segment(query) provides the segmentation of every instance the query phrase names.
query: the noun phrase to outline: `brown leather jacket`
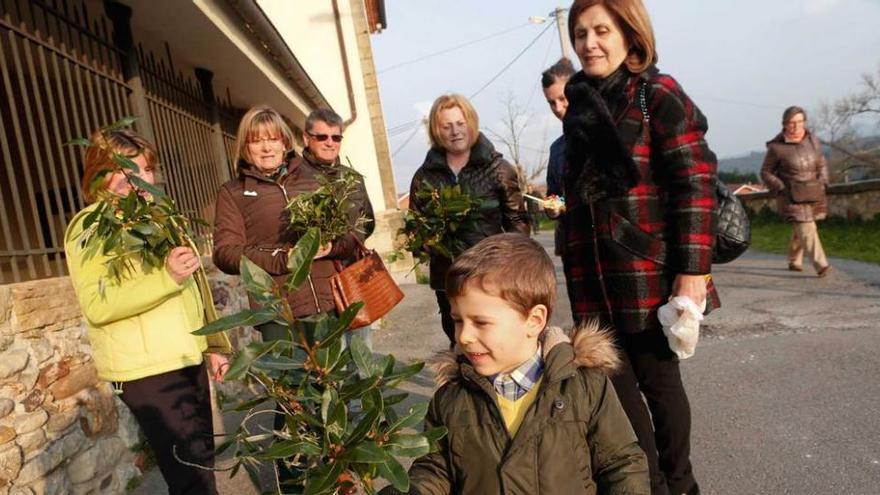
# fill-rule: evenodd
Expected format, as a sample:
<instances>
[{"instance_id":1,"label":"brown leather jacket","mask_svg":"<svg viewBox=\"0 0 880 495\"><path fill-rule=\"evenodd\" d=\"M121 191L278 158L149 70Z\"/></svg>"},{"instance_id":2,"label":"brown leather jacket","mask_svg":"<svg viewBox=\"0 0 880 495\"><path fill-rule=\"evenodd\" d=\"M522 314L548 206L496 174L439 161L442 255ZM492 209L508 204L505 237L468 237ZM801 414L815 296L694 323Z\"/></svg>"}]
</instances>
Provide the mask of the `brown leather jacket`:
<instances>
[{"instance_id":1,"label":"brown leather jacket","mask_svg":"<svg viewBox=\"0 0 880 495\"><path fill-rule=\"evenodd\" d=\"M761 170L761 178L771 191L776 193L778 211L787 222L810 222L826 218L827 210L827 197L816 203L792 203L789 192L790 184L794 181L817 180L826 185L828 184L828 173L827 164L818 139L809 130L800 143L787 143L781 133L767 143L767 152Z\"/></svg>"},{"instance_id":2,"label":"brown leather jacket","mask_svg":"<svg viewBox=\"0 0 880 495\"><path fill-rule=\"evenodd\" d=\"M352 170L337 163L329 166L317 162L306 152L304 157L292 157L281 175L275 180L265 177L246 162L240 161L238 167L238 177L221 186L217 199L213 238L214 244L213 261L220 270L228 274L239 274L240 258L245 256L272 275L278 284L283 284L287 276L287 251L296 244L299 236L289 228L289 217L285 208L290 199L301 193L313 191L319 187L318 176L336 177L343 170ZM349 261L355 254L358 240L362 241L372 233L374 220L372 209L361 179L359 193L355 197L349 213L352 222L362 214L368 219L361 232L354 231L333 241L333 248L327 257L314 261L308 281L297 291L287 295L296 318L335 309L329 281L336 272L335 261ZM251 308L257 307L254 300L250 299Z\"/></svg>"}]
</instances>

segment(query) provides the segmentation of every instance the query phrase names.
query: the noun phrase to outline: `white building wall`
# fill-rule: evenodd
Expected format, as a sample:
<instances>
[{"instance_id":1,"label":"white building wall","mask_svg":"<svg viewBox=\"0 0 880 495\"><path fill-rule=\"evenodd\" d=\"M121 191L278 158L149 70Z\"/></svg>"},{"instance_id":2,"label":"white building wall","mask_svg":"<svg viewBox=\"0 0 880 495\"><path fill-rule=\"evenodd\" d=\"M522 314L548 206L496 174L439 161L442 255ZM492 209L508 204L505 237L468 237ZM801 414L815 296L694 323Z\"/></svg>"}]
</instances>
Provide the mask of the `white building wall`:
<instances>
[{"instance_id":1,"label":"white building wall","mask_svg":"<svg viewBox=\"0 0 880 495\"><path fill-rule=\"evenodd\" d=\"M350 0L338 0L342 32L355 104L354 113L349 102L348 89L332 0L258 0L259 5L331 106L345 120L349 120L356 112L356 119L346 130L341 152L343 164L350 162L353 167L365 176L367 189L373 208L377 213L385 210L385 206L376 149L368 112L368 104L356 40L355 24L352 18Z\"/></svg>"}]
</instances>

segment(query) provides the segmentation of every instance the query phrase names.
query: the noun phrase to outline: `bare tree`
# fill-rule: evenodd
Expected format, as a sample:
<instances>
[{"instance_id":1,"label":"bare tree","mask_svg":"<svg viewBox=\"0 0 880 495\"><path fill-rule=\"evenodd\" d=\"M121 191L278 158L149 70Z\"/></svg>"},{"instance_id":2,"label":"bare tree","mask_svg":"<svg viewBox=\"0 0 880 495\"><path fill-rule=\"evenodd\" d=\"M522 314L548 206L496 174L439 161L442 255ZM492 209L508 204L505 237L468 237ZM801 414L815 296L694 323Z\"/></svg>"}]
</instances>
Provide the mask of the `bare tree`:
<instances>
[{"instance_id":1,"label":"bare tree","mask_svg":"<svg viewBox=\"0 0 880 495\"><path fill-rule=\"evenodd\" d=\"M842 98L831 104L823 104L818 111L816 121L816 129L823 143L830 147L832 152L829 168L834 179L846 181L853 171L860 171L862 175L869 177L880 177L880 139L869 139L859 136L857 126L861 124L880 127L880 67L875 74L863 74L862 79L862 90L854 94Z\"/></svg>"},{"instance_id":2,"label":"bare tree","mask_svg":"<svg viewBox=\"0 0 880 495\"><path fill-rule=\"evenodd\" d=\"M543 154L539 156L538 162L527 167L522 161L522 136L529 123L530 116L524 107L518 103L512 92L507 94L504 100L506 112L502 119L502 129L498 132L487 127L487 132L495 139L504 144L508 152L507 156L516 169L520 188L524 192L529 191L543 177L547 164Z\"/></svg>"}]
</instances>

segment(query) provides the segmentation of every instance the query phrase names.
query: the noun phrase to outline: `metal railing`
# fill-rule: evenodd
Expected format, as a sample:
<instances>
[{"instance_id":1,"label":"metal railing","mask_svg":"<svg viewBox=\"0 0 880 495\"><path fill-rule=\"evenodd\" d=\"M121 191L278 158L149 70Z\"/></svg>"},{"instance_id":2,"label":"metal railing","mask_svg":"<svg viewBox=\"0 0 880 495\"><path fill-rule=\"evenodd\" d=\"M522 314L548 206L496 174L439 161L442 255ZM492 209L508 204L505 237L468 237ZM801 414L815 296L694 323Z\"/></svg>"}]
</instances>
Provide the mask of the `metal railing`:
<instances>
[{"instance_id":1,"label":"metal railing","mask_svg":"<svg viewBox=\"0 0 880 495\"><path fill-rule=\"evenodd\" d=\"M72 138L88 136L92 131L133 113L131 93L142 90L149 116L149 124L156 141L164 186L183 212L191 217L209 218L225 165L234 174L232 152L236 123L242 113L227 102L213 102L205 98L198 84L173 68L168 46L166 60L158 61L152 54L141 51L137 57L142 85L132 85L124 76L125 53L114 45L111 25L103 14L90 13L80 0L0 0L0 182L0 284L66 275L62 240L68 222L85 204L81 193L82 149L63 145ZM202 248L208 253L210 230L200 226L195 229ZM218 123L211 109L212 104L222 113Z\"/></svg>"}]
</instances>

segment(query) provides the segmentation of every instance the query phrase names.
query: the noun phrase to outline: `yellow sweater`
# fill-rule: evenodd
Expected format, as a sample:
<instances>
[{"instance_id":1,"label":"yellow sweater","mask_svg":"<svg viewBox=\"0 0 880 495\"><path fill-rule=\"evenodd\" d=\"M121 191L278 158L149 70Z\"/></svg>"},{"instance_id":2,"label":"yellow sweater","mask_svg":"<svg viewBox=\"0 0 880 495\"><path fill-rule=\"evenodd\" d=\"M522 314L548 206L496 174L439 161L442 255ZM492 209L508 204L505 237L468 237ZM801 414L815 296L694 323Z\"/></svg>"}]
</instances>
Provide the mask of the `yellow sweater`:
<instances>
[{"instance_id":1,"label":"yellow sweater","mask_svg":"<svg viewBox=\"0 0 880 495\"><path fill-rule=\"evenodd\" d=\"M506 426L510 434L511 438L515 437L518 430L521 425L526 413L536 397L542 381L543 377L540 377L531 389L525 395L514 401L506 398L501 395L496 393L497 403Z\"/></svg>"}]
</instances>

